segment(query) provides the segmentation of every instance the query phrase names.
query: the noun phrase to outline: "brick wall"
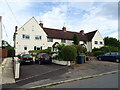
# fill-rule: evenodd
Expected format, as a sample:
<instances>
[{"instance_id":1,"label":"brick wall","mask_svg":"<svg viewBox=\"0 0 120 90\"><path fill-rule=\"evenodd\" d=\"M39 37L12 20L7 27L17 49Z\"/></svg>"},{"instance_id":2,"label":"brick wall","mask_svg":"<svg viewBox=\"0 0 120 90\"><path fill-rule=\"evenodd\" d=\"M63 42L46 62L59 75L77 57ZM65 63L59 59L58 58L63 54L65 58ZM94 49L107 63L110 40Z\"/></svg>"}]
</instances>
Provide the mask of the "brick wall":
<instances>
[{"instance_id":1,"label":"brick wall","mask_svg":"<svg viewBox=\"0 0 120 90\"><path fill-rule=\"evenodd\" d=\"M3 48L1 49L0 47L0 58L4 58L7 57L7 50Z\"/></svg>"}]
</instances>

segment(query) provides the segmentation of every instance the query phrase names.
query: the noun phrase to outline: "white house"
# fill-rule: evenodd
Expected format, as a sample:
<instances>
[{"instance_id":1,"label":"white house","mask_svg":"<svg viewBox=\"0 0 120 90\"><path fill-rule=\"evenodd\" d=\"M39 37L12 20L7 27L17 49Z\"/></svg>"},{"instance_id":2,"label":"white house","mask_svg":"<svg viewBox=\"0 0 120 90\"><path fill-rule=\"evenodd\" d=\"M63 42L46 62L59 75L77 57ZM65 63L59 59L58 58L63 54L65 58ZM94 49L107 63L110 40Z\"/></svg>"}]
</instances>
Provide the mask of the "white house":
<instances>
[{"instance_id":1,"label":"white house","mask_svg":"<svg viewBox=\"0 0 120 90\"><path fill-rule=\"evenodd\" d=\"M15 28L14 39L13 37L14 41L15 53L17 55L23 53L28 53L29 50L38 50L45 49L51 47L52 47L57 43L63 43L67 45L72 45L73 43L73 39L74 33L77 33L78 37L80 41L80 44L86 46L87 50L88 51L92 51L92 49L96 47L96 48L100 48L100 47L104 46L104 42L102 36L101 36L99 31L97 30L87 33L84 33L84 30L82 30L79 32L75 32L67 31L66 27L63 27L61 31L60 29L47 28L43 26L43 23L41 23L39 24L33 16L31 19L26 22L23 26L18 29L17 25Z\"/></svg>"}]
</instances>

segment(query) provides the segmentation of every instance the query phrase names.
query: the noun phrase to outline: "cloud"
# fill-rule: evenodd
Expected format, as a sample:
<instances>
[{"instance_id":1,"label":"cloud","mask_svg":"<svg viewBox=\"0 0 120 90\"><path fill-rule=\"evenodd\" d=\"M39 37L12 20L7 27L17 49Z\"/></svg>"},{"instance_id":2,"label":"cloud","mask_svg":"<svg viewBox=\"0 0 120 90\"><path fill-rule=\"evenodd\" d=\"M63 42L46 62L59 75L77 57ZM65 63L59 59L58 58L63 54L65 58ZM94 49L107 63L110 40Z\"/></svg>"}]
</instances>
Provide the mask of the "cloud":
<instances>
[{"instance_id":1,"label":"cloud","mask_svg":"<svg viewBox=\"0 0 120 90\"><path fill-rule=\"evenodd\" d=\"M25 24L25 20L29 18L30 18L29 15L24 14L24 12L21 12L24 10L29 7L31 3L27 2L23 3L24 2L11 2L7 1L9 2L2 1L0 4L0 16L2 16L2 23L4 26L2 30L3 30L3 36L2 34L3 37L1 38L7 41L12 45L13 45L13 40L14 28L17 24L18 26L19 28L24 22Z\"/></svg>"},{"instance_id":2,"label":"cloud","mask_svg":"<svg viewBox=\"0 0 120 90\"><path fill-rule=\"evenodd\" d=\"M66 16L67 18L66 13L67 9L66 6L63 5L61 8L61 5L57 7L52 7L52 10L42 14L40 14L40 20L42 20L44 24L45 27L49 27L58 28L62 28L64 24L66 21Z\"/></svg>"},{"instance_id":3,"label":"cloud","mask_svg":"<svg viewBox=\"0 0 120 90\"><path fill-rule=\"evenodd\" d=\"M3 17L3 22L5 26L8 36L7 38L4 30L3 33L3 39L7 40L8 41L13 45L12 36L13 38L14 29L15 25L18 25L18 27L22 26L28 20L33 16L39 21L43 21L45 27L48 27L62 29L62 27L64 26L64 22L67 29L68 30L72 31L76 31L78 32L82 29L84 29L86 33L87 32L92 31L98 29L102 35L103 36L109 36L109 35L114 37L118 36L116 34L118 29L117 10L117 3L115 3L105 2L100 4L96 4L95 2L55 2L52 4L51 3L47 4L43 2L38 2L36 6L36 4L35 2L34 4L32 3L37 1L31 0L27 0L23 1L17 0L11 0L11 2L8 1L10 0L7 0L12 9L14 14L15 14L16 18L20 24L20 25L16 22L15 18L10 11L10 10L4 0L1 4L0 2L0 15L4 16ZM38 15L34 14L34 12L36 13L36 12L40 14ZM40 3L43 3L42 6L40 6ZM34 11L30 10L33 9L33 7L34 9ZM34 7L37 7L37 8L35 8Z\"/></svg>"}]
</instances>

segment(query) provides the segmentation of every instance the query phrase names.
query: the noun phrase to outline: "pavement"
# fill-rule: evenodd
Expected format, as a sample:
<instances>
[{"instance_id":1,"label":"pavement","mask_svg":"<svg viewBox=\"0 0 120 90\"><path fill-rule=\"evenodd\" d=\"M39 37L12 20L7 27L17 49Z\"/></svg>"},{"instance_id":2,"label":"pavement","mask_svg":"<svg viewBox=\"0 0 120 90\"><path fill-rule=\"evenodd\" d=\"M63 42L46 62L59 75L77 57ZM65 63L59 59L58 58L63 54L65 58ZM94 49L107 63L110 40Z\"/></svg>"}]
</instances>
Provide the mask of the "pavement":
<instances>
[{"instance_id":1,"label":"pavement","mask_svg":"<svg viewBox=\"0 0 120 90\"><path fill-rule=\"evenodd\" d=\"M13 71L13 65L12 58L4 58L3 62L0 64L0 71L1 77L0 75L1 79L0 81L1 81L0 85L3 84L8 84L15 83L15 81Z\"/></svg>"},{"instance_id":2,"label":"pavement","mask_svg":"<svg viewBox=\"0 0 120 90\"><path fill-rule=\"evenodd\" d=\"M61 75L55 74L55 73L59 73L59 70L55 71L54 72L54 74L51 72L46 74L48 74L47 76L49 77L42 79L44 80L39 80L27 83L23 85L23 83L20 87L19 83L20 82L18 82L14 84L5 84L4 83L3 88L39 88L46 87L50 85L55 85L55 84L67 82L76 80L88 78L95 77L102 75L107 74L118 72L118 65L119 65L118 63L110 62L99 61L94 59L93 57L91 60L83 64L79 64L67 67L65 67L69 70L67 72ZM12 78L11 79L9 78L5 75L6 76L9 81L10 79L12 83L16 82L12 79L13 75L11 73L11 77L10 75L8 76ZM13 67L10 64L10 62L12 61L8 60L9 65L7 66ZM63 69L60 70L64 72L65 68ZM11 71L13 70L9 68ZM53 74L53 77L50 76L52 76ZM43 76L44 78L44 75ZM5 83L5 80L4 81Z\"/></svg>"}]
</instances>

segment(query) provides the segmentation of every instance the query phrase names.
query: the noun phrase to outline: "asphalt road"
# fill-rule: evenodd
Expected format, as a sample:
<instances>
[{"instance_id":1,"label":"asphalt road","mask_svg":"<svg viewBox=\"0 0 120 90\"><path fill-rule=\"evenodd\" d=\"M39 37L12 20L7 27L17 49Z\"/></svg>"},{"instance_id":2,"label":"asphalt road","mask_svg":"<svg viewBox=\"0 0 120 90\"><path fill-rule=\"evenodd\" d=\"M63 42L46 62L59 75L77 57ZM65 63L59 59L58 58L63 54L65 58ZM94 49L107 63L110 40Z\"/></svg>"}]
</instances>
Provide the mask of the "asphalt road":
<instances>
[{"instance_id":1,"label":"asphalt road","mask_svg":"<svg viewBox=\"0 0 120 90\"><path fill-rule=\"evenodd\" d=\"M112 74L100 76L99 77L91 78L83 80L80 80L72 82L61 84L55 86L49 87L47 88L118 88L118 73L114 74Z\"/></svg>"}]
</instances>

